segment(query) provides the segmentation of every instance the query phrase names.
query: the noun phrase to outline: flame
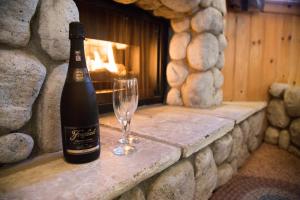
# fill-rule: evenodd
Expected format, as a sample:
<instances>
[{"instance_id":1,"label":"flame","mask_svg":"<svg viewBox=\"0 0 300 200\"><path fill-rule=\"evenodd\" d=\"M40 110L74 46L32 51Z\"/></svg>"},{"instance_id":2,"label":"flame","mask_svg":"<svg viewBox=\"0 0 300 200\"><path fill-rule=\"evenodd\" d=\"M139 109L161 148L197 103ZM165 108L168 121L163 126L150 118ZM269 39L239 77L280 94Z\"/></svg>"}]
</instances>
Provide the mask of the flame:
<instances>
[{"instance_id":1,"label":"flame","mask_svg":"<svg viewBox=\"0 0 300 200\"><path fill-rule=\"evenodd\" d=\"M116 64L114 55L113 50L114 45L117 49L124 49L128 46L127 45L118 43L116 43L105 41L90 39L89 38L86 42L87 47L90 48L90 46L88 45L99 47L101 48L101 52L99 52L98 48L94 48L92 52L92 56L94 59L91 58L91 54L86 56L87 64L89 71L93 71L105 69L113 73L117 73L120 71L118 65L120 64Z\"/></svg>"}]
</instances>

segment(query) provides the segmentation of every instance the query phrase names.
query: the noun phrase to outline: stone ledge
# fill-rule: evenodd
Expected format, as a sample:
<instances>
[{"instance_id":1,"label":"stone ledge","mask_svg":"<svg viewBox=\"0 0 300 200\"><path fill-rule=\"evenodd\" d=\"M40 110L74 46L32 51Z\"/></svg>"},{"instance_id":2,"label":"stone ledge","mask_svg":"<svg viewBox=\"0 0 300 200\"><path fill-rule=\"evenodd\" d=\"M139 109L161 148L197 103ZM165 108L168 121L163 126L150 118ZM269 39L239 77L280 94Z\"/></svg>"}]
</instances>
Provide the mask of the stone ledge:
<instances>
[{"instance_id":1,"label":"stone ledge","mask_svg":"<svg viewBox=\"0 0 300 200\"><path fill-rule=\"evenodd\" d=\"M114 198L128 190L144 180L160 172L178 161L180 157L180 149L172 146L141 138L141 142L137 146L138 152L126 157L118 157L112 154L112 150L120 137L120 132L105 127L101 127L101 138L103 145L100 159L90 163L78 165L68 164L62 158L61 153L45 162L37 161L36 166L34 163L28 164L28 167L22 166L20 171L10 169L6 171L2 171L0 175L0 199L86 199L110 199Z\"/></svg>"}]
</instances>

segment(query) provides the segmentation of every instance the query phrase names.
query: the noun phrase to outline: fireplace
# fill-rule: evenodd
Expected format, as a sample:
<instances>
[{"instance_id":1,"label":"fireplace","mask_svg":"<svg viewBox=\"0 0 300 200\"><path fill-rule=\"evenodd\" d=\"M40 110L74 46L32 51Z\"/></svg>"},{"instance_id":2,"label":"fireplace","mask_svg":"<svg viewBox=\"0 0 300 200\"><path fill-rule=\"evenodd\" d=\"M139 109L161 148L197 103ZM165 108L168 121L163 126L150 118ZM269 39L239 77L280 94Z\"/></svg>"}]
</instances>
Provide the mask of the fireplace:
<instances>
[{"instance_id":1,"label":"fireplace","mask_svg":"<svg viewBox=\"0 0 300 200\"><path fill-rule=\"evenodd\" d=\"M123 5L107 0L103 1L89 0L77 0L76 2L80 15L80 21L84 24L86 32L85 51L88 69L96 91L99 108L100 113L112 111L112 93L113 79L122 76L132 75L138 77L139 83L139 105L161 103L164 101L165 87L167 85L165 79L165 69L167 64L168 46L168 24L167 20L155 17L141 9L131 5Z\"/></svg>"}]
</instances>

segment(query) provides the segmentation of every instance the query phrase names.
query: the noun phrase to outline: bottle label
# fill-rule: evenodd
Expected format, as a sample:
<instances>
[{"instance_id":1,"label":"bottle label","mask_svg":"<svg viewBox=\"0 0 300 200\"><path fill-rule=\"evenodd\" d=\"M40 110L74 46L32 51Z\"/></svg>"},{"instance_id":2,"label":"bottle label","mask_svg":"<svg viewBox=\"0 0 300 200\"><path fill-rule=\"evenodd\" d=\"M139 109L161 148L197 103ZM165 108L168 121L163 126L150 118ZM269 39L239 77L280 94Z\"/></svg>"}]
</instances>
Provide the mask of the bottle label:
<instances>
[{"instance_id":1,"label":"bottle label","mask_svg":"<svg viewBox=\"0 0 300 200\"><path fill-rule=\"evenodd\" d=\"M81 52L79 51L75 51L75 61L79 61L77 62L81 61Z\"/></svg>"},{"instance_id":2,"label":"bottle label","mask_svg":"<svg viewBox=\"0 0 300 200\"><path fill-rule=\"evenodd\" d=\"M80 82L84 81L85 73L83 68L78 68L74 70L73 77L74 81L79 82Z\"/></svg>"},{"instance_id":3,"label":"bottle label","mask_svg":"<svg viewBox=\"0 0 300 200\"><path fill-rule=\"evenodd\" d=\"M100 148L99 141L99 124L95 124L90 126L84 127L71 127L65 126L64 129L65 134L64 134L67 145L66 151L70 154L74 154L77 155L90 153L96 151Z\"/></svg>"}]
</instances>

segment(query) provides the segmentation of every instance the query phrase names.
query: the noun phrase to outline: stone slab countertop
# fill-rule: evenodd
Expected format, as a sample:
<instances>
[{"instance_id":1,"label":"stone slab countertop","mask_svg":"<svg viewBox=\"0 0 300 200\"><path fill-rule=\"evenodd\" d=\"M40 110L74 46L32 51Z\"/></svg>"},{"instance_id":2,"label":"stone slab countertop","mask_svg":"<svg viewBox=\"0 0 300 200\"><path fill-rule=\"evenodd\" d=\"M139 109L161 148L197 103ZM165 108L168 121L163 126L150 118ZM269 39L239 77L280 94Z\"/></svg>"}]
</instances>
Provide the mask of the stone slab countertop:
<instances>
[{"instance_id":1,"label":"stone slab countertop","mask_svg":"<svg viewBox=\"0 0 300 200\"><path fill-rule=\"evenodd\" d=\"M193 110L181 107L161 106L155 106L153 107L144 108L137 112L131 122L131 129L133 134L142 137L172 145L182 149L182 157L187 157L203 148L232 130L234 126L234 121L210 115L202 114L191 111ZM120 128L120 126L114 115L111 115L100 118L100 123L109 127Z\"/></svg>"},{"instance_id":2,"label":"stone slab countertop","mask_svg":"<svg viewBox=\"0 0 300 200\"><path fill-rule=\"evenodd\" d=\"M140 143L135 145L138 147L136 152L128 156L121 157L113 155L112 151L118 140L121 136L119 131L105 127L101 127L101 139L102 147L100 159L86 164L75 165L66 163L62 157L62 153L60 153L54 158L48 159L44 162L38 162L34 165L34 159L27 167L23 165L22 170L12 169L2 170L0 174L0 199L31 199L29 200L42 199L44 200L51 199L110 199L114 198L133 187L142 181L160 172L179 160L181 154L180 149L169 145L142 138L140 139Z\"/></svg>"},{"instance_id":3,"label":"stone slab countertop","mask_svg":"<svg viewBox=\"0 0 300 200\"><path fill-rule=\"evenodd\" d=\"M200 109L162 105L158 105L141 107L135 114L131 124L132 134L179 147L182 149L182 157L187 157L203 148L224 135L233 129L235 123L239 123L267 106L267 102L224 102L222 105L214 108L206 109ZM120 129L120 126L113 114L100 118L100 123L107 126Z\"/></svg>"}]
</instances>

